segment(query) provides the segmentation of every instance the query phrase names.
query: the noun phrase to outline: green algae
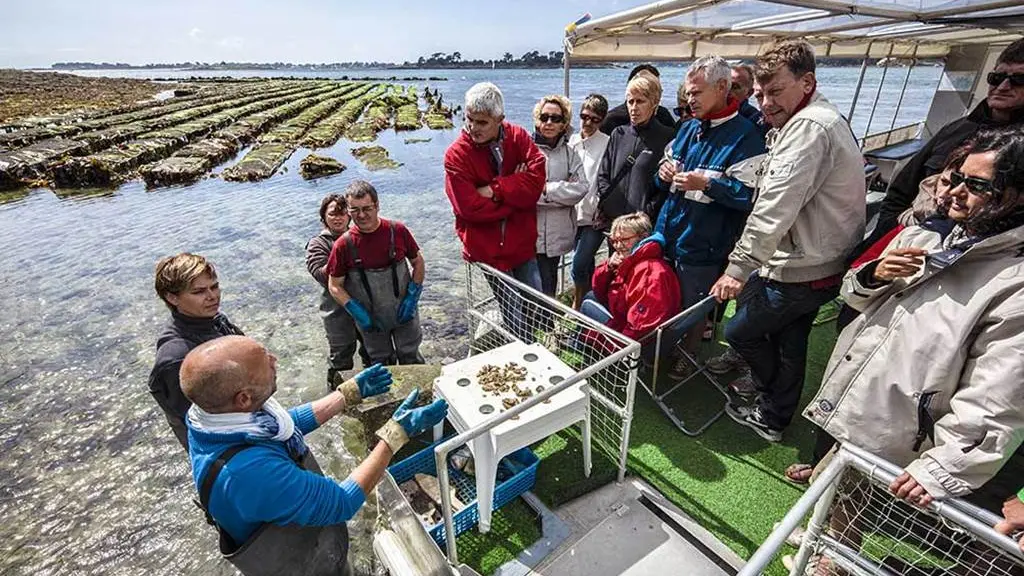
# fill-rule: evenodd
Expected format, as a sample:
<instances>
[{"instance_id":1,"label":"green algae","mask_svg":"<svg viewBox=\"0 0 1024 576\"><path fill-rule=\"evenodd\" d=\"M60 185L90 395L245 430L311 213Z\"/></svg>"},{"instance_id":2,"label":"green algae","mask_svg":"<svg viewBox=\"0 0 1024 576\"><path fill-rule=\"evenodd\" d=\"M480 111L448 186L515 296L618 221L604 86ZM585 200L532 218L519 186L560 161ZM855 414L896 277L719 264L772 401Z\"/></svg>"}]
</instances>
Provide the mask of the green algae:
<instances>
[{"instance_id":1,"label":"green algae","mask_svg":"<svg viewBox=\"0 0 1024 576\"><path fill-rule=\"evenodd\" d=\"M387 169L399 168L402 164L390 158L387 150L380 145L352 148L351 153L368 169L372 171Z\"/></svg>"}]
</instances>

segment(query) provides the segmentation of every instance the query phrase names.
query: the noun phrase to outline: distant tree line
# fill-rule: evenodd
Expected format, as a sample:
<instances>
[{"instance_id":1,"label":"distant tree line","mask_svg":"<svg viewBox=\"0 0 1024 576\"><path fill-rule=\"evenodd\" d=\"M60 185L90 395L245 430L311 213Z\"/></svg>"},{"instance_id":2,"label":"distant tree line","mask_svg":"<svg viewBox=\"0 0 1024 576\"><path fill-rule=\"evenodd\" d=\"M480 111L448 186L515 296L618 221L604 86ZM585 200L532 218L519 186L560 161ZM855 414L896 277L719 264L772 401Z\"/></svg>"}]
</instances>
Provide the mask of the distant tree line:
<instances>
[{"instance_id":1,"label":"distant tree line","mask_svg":"<svg viewBox=\"0 0 1024 576\"><path fill-rule=\"evenodd\" d=\"M267 63L233 62L222 61L218 63L197 62L154 63L139 65L120 62L113 63L107 62L58 62L51 65L52 69L61 70L175 69L192 71L211 70L267 70L322 71L369 68L380 69L443 68L549 68L562 66L563 51L549 51L545 55L535 50L516 57L508 51L499 59L463 59L460 51L450 53L436 52L428 56L421 56L415 61L406 61L400 64L389 62L378 62L293 63L279 62Z\"/></svg>"}]
</instances>

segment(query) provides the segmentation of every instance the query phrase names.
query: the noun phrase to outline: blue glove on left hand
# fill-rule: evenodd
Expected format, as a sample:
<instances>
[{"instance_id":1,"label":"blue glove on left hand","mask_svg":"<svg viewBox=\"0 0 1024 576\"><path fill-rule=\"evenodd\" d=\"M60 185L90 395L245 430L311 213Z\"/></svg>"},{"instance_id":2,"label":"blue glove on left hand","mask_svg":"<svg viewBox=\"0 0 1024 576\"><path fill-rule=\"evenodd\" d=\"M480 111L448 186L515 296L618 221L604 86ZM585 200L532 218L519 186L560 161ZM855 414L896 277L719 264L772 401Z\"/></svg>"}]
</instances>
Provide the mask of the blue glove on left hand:
<instances>
[{"instance_id":1,"label":"blue glove on left hand","mask_svg":"<svg viewBox=\"0 0 1024 576\"><path fill-rule=\"evenodd\" d=\"M389 391L393 381L392 375L389 370L379 363L377 363L357 373L354 378L358 386L360 394L364 398L385 393Z\"/></svg>"},{"instance_id":2,"label":"blue glove on left hand","mask_svg":"<svg viewBox=\"0 0 1024 576\"><path fill-rule=\"evenodd\" d=\"M409 281L407 288L407 292L400 304L398 309L397 320L399 324L404 324L412 320L417 309L418 301L422 291L422 285L413 281Z\"/></svg>"}]
</instances>

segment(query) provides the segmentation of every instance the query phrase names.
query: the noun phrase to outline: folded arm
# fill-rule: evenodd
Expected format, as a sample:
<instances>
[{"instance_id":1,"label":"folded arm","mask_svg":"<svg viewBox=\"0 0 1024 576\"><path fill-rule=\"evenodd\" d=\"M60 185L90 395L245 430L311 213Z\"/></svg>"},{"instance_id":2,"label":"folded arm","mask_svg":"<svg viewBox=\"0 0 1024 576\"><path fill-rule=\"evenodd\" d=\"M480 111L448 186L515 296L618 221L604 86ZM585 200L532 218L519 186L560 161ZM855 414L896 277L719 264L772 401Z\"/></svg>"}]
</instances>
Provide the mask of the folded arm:
<instances>
[{"instance_id":1,"label":"folded arm","mask_svg":"<svg viewBox=\"0 0 1024 576\"><path fill-rule=\"evenodd\" d=\"M509 205L486 198L479 193L472 180L457 163L445 159L445 191L452 206L455 216L465 221L478 224L495 223L507 218L513 211Z\"/></svg>"}]
</instances>

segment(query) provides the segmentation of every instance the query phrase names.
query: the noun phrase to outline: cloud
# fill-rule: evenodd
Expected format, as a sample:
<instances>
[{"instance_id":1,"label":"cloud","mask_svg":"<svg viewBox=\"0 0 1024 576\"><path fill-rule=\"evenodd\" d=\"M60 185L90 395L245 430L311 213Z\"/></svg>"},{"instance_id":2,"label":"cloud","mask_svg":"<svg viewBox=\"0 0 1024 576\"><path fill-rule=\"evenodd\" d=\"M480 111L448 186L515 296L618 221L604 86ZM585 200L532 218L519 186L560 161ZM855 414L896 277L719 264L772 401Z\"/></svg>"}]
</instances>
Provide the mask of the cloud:
<instances>
[{"instance_id":1,"label":"cloud","mask_svg":"<svg viewBox=\"0 0 1024 576\"><path fill-rule=\"evenodd\" d=\"M233 50L237 50L241 49L244 45L244 38L236 36L229 36L221 39L218 43L219 46Z\"/></svg>"},{"instance_id":2,"label":"cloud","mask_svg":"<svg viewBox=\"0 0 1024 576\"><path fill-rule=\"evenodd\" d=\"M76 53L86 51L82 48L76 47L67 47L65 48L60 48L55 50L55 52L62 53Z\"/></svg>"},{"instance_id":3,"label":"cloud","mask_svg":"<svg viewBox=\"0 0 1024 576\"><path fill-rule=\"evenodd\" d=\"M194 39L198 39L198 38L202 32L202 28L194 27L188 32L188 36Z\"/></svg>"}]
</instances>

